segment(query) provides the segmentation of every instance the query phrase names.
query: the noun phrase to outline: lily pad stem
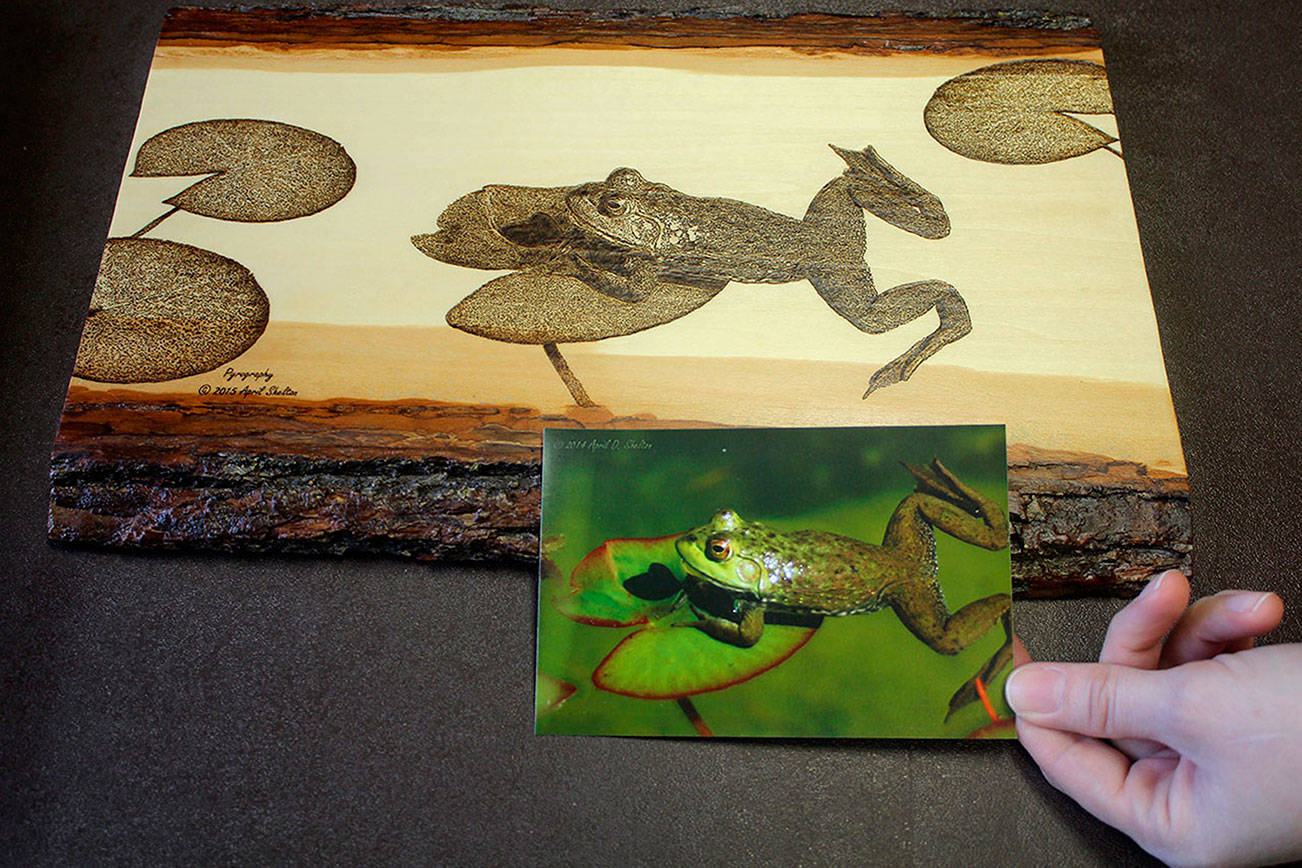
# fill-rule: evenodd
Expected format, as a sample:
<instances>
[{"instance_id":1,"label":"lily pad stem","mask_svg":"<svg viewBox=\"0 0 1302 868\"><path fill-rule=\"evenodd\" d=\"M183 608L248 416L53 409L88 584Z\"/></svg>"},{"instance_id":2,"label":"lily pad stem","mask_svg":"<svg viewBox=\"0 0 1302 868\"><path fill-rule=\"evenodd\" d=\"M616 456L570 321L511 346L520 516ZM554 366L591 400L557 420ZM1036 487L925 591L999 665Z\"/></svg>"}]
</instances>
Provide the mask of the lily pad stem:
<instances>
[{"instance_id":1,"label":"lily pad stem","mask_svg":"<svg viewBox=\"0 0 1302 868\"><path fill-rule=\"evenodd\" d=\"M694 704L688 697L681 697L676 700L678 705L693 727L700 736L705 737L714 737L714 733L701 717Z\"/></svg>"},{"instance_id":2,"label":"lily pad stem","mask_svg":"<svg viewBox=\"0 0 1302 868\"><path fill-rule=\"evenodd\" d=\"M598 406L589 397L581 383L574 375L555 343L543 343L543 348L548 358L575 400L579 406L588 407Z\"/></svg>"},{"instance_id":3,"label":"lily pad stem","mask_svg":"<svg viewBox=\"0 0 1302 868\"><path fill-rule=\"evenodd\" d=\"M165 212L131 235L131 237L141 237L156 227L166 219L181 210L178 205Z\"/></svg>"}]
</instances>

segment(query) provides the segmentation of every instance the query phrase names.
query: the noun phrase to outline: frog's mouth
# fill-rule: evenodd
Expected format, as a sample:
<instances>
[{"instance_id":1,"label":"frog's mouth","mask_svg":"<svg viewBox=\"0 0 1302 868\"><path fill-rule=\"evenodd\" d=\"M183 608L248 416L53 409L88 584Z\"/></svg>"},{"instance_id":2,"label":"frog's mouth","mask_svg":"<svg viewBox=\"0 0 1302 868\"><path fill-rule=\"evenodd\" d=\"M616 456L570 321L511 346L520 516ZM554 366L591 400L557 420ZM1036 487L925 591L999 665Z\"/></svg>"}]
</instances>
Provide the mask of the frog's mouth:
<instances>
[{"instance_id":1,"label":"frog's mouth","mask_svg":"<svg viewBox=\"0 0 1302 868\"><path fill-rule=\"evenodd\" d=\"M543 212L536 212L522 221L496 226L497 232L512 243L527 247L539 247L556 246L564 243L572 235L549 215Z\"/></svg>"},{"instance_id":2,"label":"frog's mouth","mask_svg":"<svg viewBox=\"0 0 1302 868\"><path fill-rule=\"evenodd\" d=\"M442 262L476 268L513 270L532 266L548 260L567 237L578 233L563 202L568 188L538 188L490 185L465 195L447 206L439 217L437 231L413 236L412 244L424 254Z\"/></svg>"},{"instance_id":3,"label":"frog's mouth","mask_svg":"<svg viewBox=\"0 0 1302 868\"><path fill-rule=\"evenodd\" d=\"M680 558L685 574L699 583L704 583L717 588L723 589L737 597L755 601L759 601L758 591L753 585L736 583L727 580L727 574L724 579L706 572L692 562L692 558L698 556L696 552L689 550L685 553L680 546Z\"/></svg>"}]
</instances>

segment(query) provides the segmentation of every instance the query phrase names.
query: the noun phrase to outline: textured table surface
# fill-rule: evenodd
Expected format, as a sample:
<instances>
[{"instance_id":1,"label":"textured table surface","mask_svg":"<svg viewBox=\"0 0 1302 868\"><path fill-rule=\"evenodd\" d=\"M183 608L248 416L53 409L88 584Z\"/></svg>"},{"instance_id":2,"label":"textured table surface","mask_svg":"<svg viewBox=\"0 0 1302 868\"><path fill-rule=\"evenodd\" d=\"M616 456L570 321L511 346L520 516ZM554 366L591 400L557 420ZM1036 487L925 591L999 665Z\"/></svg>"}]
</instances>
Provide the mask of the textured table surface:
<instances>
[{"instance_id":1,"label":"textured table surface","mask_svg":"<svg viewBox=\"0 0 1302 868\"><path fill-rule=\"evenodd\" d=\"M396 561L134 556L52 548L45 540L48 454L165 2L21 0L7 4L4 157L4 474L0 478L3 674L0 708L0 852L15 864L126 861L220 862L264 860L494 863L828 862L1101 864L1144 861L1143 853L1050 789L1016 744L664 740L532 737L534 577L520 570L436 568ZM1292 608L1273 641L1302 640L1298 483L1300 274L1292 188L1298 176L1295 49L1302 25L1285 3L1257 4L1250 16L1231 4L1082 0L1062 8L1091 15L1102 36L1193 491L1196 584L1200 593L1237 585L1277 589ZM1083 660L1096 653L1116 600L1018 603L1018 629L1036 656ZM862 12L901 4L748 2L739 10ZM987 5L966 2L908 4L931 12Z\"/></svg>"}]
</instances>

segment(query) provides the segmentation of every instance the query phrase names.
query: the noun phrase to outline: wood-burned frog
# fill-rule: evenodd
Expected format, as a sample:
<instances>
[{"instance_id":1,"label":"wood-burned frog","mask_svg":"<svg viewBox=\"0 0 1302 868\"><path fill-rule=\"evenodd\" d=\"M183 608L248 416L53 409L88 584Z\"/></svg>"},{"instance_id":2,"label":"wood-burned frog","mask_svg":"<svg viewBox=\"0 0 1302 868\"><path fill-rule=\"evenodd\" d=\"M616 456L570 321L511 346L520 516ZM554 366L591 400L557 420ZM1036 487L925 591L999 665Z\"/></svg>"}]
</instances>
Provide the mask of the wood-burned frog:
<instances>
[{"instance_id":1,"label":"wood-burned frog","mask_svg":"<svg viewBox=\"0 0 1302 868\"><path fill-rule=\"evenodd\" d=\"M492 185L455 201L439 219L439 231L411 239L421 251L440 261L473 267L520 269L488 283L453 307L446 317L452 326L500 341L543 344L554 357L556 342L595 340L645 329L675 319L703 304L729 282L777 284L808 280L831 309L862 331L879 335L936 310L939 327L872 375L864 395L907 379L926 358L972 330L967 305L952 285L936 279L909 283L878 292L864 259L866 248L865 210L923 238L936 239L949 234L949 219L939 199L888 164L870 147L857 151L831 146L848 168L820 189L801 220L735 199L691 196L666 185L647 181L635 168L617 168L604 180L566 188L535 188ZM580 404L587 399L566 379Z\"/></svg>"}]
</instances>

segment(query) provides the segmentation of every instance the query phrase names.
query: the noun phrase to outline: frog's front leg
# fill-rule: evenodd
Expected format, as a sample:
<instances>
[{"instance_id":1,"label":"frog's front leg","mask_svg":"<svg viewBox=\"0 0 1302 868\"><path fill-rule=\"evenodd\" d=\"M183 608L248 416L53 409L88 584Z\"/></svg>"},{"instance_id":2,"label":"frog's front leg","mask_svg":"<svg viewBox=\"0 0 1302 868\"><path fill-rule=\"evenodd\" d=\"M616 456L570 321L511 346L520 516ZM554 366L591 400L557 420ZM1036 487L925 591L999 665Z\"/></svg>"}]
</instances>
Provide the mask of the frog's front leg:
<instances>
[{"instance_id":1,"label":"frog's front leg","mask_svg":"<svg viewBox=\"0 0 1302 868\"><path fill-rule=\"evenodd\" d=\"M570 274L582 280L596 290L619 300L630 302L638 302L644 300L660 283L658 272L653 262L643 259L635 259L626 264L626 274L622 274L596 266L582 258L574 257L567 266Z\"/></svg>"},{"instance_id":2,"label":"frog's front leg","mask_svg":"<svg viewBox=\"0 0 1302 868\"><path fill-rule=\"evenodd\" d=\"M693 627L720 641L742 648L753 647L762 636L764 625L764 607L756 603L745 601L736 601L733 606L735 614L740 616L739 621L705 612L698 611L699 620L675 625L681 627Z\"/></svg>"}]
</instances>

